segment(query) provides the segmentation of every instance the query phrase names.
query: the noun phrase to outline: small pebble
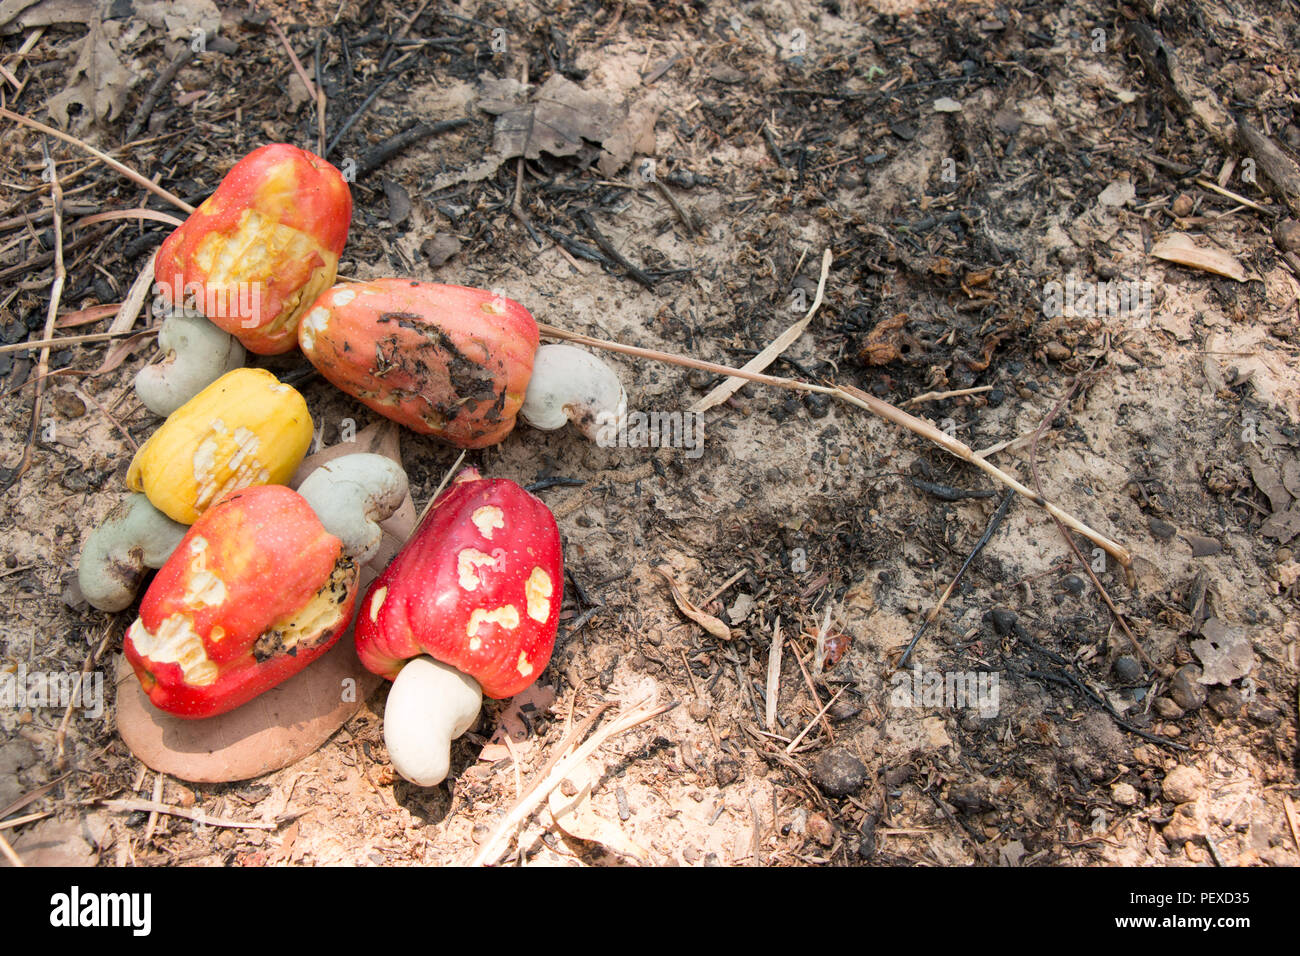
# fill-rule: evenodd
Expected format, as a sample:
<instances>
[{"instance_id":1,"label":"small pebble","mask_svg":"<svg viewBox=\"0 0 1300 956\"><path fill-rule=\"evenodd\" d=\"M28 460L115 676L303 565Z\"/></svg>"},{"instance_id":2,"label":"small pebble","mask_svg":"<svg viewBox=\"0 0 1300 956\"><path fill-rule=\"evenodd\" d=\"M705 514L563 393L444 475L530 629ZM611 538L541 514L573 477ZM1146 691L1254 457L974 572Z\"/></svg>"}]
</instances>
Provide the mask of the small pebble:
<instances>
[{"instance_id":1,"label":"small pebble","mask_svg":"<svg viewBox=\"0 0 1300 956\"><path fill-rule=\"evenodd\" d=\"M1114 666L1115 673L1119 679L1127 683L1134 683L1142 678L1142 668L1140 663L1135 657L1124 655L1116 659Z\"/></svg>"},{"instance_id":2,"label":"small pebble","mask_svg":"<svg viewBox=\"0 0 1300 956\"><path fill-rule=\"evenodd\" d=\"M857 792L866 782L869 776L866 766L854 756L842 748L836 747L821 754L813 765L811 776L813 780L826 795L833 797L844 797Z\"/></svg>"},{"instance_id":3,"label":"small pebble","mask_svg":"<svg viewBox=\"0 0 1300 956\"><path fill-rule=\"evenodd\" d=\"M1278 221L1273 230L1274 240L1279 249L1285 252L1300 252L1300 221L1292 219Z\"/></svg>"},{"instance_id":4,"label":"small pebble","mask_svg":"<svg viewBox=\"0 0 1300 956\"><path fill-rule=\"evenodd\" d=\"M1078 576L1072 574L1067 576L1063 579L1062 583L1066 591L1072 595L1077 596L1082 594L1086 586L1084 580Z\"/></svg>"},{"instance_id":5,"label":"small pebble","mask_svg":"<svg viewBox=\"0 0 1300 956\"><path fill-rule=\"evenodd\" d=\"M1006 636L1012 633L1018 621L1018 617L1015 612L1009 609L999 607L992 610L988 613L987 617L991 622L996 633L1000 636Z\"/></svg>"},{"instance_id":6,"label":"small pebble","mask_svg":"<svg viewBox=\"0 0 1300 956\"><path fill-rule=\"evenodd\" d=\"M1175 525L1161 519L1153 517L1149 519L1149 528L1153 536L1162 541L1167 541L1172 539L1177 530Z\"/></svg>"},{"instance_id":7,"label":"small pebble","mask_svg":"<svg viewBox=\"0 0 1300 956\"><path fill-rule=\"evenodd\" d=\"M1136 806L1140 800L1140 796L1137 790L1130 784L1126 782L1121 782L1116 784L1112 788L1112 800L1119 805L1129 807Z\"/></svg>"},{"instance_id":8,"label":"small pebble","mask_svg":"<svg viewBox=\"0 0 1300 956\"><path fill-rule=\"evenodd\" d=\"M1172 201L1171 210L1175 216L1180 218L1188 216L1192 211L1194 207L1194 198L1189 194L1185 192L1180 194Z\"/></svg>"},{"instance_id":9,"label":"small pebble","mask_svg":"<svg viewBox=\"0 0 1300 956\"><path fill-rule=\"evenodd\" d=\"M1185 711L1196 710L1206 703L1207 691L1205 685L1199 682L1202 672L1201 668L1194 664L1188 664L1179 669L1174 676L1170 692L1170 696L1177 705Z\"/></svg>"},{"instance_id":10,"label":"small pebble","mask_svg":"<svg viewBox=\"0 0 1300 956\"><path fill-rule=\"evenodd\" d=\"M1162 783L1162 792L1166 798L1176 804L1185 804L1195 801L1203 789L1204 783L1202 773L1195 768L1183 765L1179 765L1169 772L1165 777Z\"/></svg>"}]
</instances>

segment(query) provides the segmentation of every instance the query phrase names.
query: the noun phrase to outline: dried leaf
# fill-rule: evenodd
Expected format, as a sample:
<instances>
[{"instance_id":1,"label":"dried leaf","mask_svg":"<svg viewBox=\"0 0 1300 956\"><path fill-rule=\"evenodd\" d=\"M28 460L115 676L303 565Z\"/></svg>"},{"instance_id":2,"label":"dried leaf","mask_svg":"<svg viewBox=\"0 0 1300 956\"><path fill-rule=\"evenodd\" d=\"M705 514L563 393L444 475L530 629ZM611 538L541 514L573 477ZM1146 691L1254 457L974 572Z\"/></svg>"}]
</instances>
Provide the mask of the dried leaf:
<instances>
[{"instance_id":1,"label":"dried leaf","mask_svg":"<svg viewBox=\"0 0 1300 956\"><path fill-rule=\"evenodd\" d=\"M556 698L555 688L545 685L533 684L510 700L500 716L497 728L491 738L492 741L499 741L508 733L513 742L520 743L529 738L530 732L527 718L531 719L533 714L539 714L550 709Z\"/></svg>"},{"instance_id":2,"label":"dried leaf","mask_svg":"<svg viewBox=\"0 0 1300 956\"><path fill-rule=\"evenodd\" d=\"M128 93L137 81L139 74L123 65L113 41L121 26L114 21L106 25L97 17L91 21L77 61L68 75L68 86L45 104L49 113L65 130L69 125L68 108L74 103L82 106L83 114L79 126L83 127L100 120L112 121L122 112Z\"/></svg>"},{"instance_id":3,"label":"dried leaf","mask_svg":"<svg viewBox=\"0 0 1300 956\"><path fill-rule=\"evenodd\" d=\"M1279 470L1266 463L1253 447L1249 447L1246 452L1246 461L1251 472L1252 478L1259 490L1268 497L1273 513L1285 510L1291 502L1292 497L1283 482L1282 476Z\"/></svg>"},{"instance_id":4,"label":"dried leaf","mask_svg":"<svg viewBox=\"0 0 1300 956\"><path fill-rule=\"evenodd\" d=\"M222 782L247 779L285 767L316 750L354 714L382 680L359 664L350 627L326 655L286 682L229 713L205 720L183 720L156 709L149 701L124 659L119 658L117 722L120 735L136 756L153 769L193 782ZM342 455L358 452L379 453L401 463L398 428L388 421L361 430L353 441L340 443L305 460L291 483L295 487L315 468ZM362 569L360 587L362 592L395 555L415 526L416 512L409 494L397 512L381 524L385 533L379 553ZM346 680L355 681L354 694L343 695Z\"/></svg>"},{"instance_id":5,"label":"dried leaf","mask_svg":"<svg viewBox=\"0 0 1300 956\"><path fill-rule=\"evenodd\" d=\"M489 92L480 102L481 109L498 116L494 132L493 151L504 159L520 156L537 160L543 151L554 156L576 155L586 141L599 144L612 135L626 115L626 111L609 103L600 95L588 92L558 73L554 73L528 102L522 99L522 87L515 81L494 81Z\"/></svg>"},{"instance_id":6,"label":"dried leaf","mask_svg":"<svg viewBox=\"0 0 1300 956\"><path fill-rule=\"evenodd\" d=\"M1260 534L1278 541L1284 545L1300 534L1300 501L1293 502L1286 511L1276 512L1264 521L1260 528Z\"/></svg>"},{"instance_id":7,"label":"dried leaf","mask_svg":"<svg viewBox=\"0 0 1300 956\"><path fill-rule=\"evenodd\" d=\"M661 565L655 569L669 584L672 596L679 610L686 616L701 626L709 633L722 640L731 640L731 630L719 619L701 611L686 598L684 593L671 574L671 569L666 565Z\"/></svg>"},{"instance_id":8,"label":"dried leaf","mask_svg":"<svg viewBox=\"0 0 1300 956\"><path fill-rule=\"evenodd\" d=\"M557 826L568 836L580 840L597 843L611 852L648 863L649 854L625 834L620 826L598 815L590 805L594 783L600 774L589 762L584 762L565 778L577 789L572 797L565 797L562 787L554 788L548 799L548 808Z\"/></svg>"},{"instance_id":9,"label":"dried leaf","mask_svg":"<svg viewBox=\"0 0 1300 956\"><path fill-rule=\"evenodd\" d=\"M1202 684L1228 684L1249 674L1254 667L1255 655L1248 635L1244 629L1227 626L1217 618L1211 617L1202 625L1200 631L1203 638L1191 641L1191 648L1203 664L1203 673L1199 679Z\"/></svg>"},{"instance_id":10,"label":"dried leaf","mask_svg":"<svg viewBox=\"0 0 1300 956\"><path fill-rule=\"evenodd\" d=\"M1245 270L1235 258L1222 250L1198 247L1188 235L1179 233L1168 236L1153 247L1150 253L1155 257L1243 282L1247 279Z\"/></svg>"}]
</instances>

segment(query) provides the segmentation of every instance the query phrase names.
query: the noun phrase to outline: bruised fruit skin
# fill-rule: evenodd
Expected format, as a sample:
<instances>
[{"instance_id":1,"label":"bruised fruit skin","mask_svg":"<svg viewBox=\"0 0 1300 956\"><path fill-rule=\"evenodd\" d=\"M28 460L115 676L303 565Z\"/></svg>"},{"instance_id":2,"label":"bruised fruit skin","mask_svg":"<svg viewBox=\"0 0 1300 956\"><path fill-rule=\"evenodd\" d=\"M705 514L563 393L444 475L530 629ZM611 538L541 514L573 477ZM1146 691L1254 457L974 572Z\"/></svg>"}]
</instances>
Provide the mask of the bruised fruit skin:
<instances>
[{"instance_id":1,"label":"bruised fruit skin","mask_svg":"<svg viewBox=\"0 0 1300 956\"><path fill-rule=\"evenodd\" d=\"M307 452L313 436L312 422L304 397L266 370L246 368L227 373L173 412L137 452L129 467L126 482L131 491L143 491L158 510L181 524L192 524L210 505L232 491L255 485L284 484L289 480Z\"/></svg>"},{"instance_id":2,"label":"bruised fruit skin","mask_svg":"<svg viewBox=\"0 0 1300 956\"><path fill-rule=\"evenodd\" d=\"M347 626L354 607L358 581L357 565L343 554L341 542L324 530L305 499L283 486L264 486L236 492L223 499L196 522L154 579L141 604L140 615L125 634L124 653L153 703L162 710L187 718L209 717L232 710L297 673L328 650Z\"/></svg>"},{"instance_id":3,"label":"bruised fruit skin","mask_svg":"<svg viewBox=\"0 0 1300 956\"><path fill-rule=\"evenodd\" d=\"M440 497L406 546L372 585L359 606L355 635L359 658L368 669L392 680L408 659L425 653L475 679L486 696L499 699L513 696L532 684L545 670L553 650L562 598L563 574L561 542L554 517L543 502L506 479L484 479L468 467Z\"/></svg>"},{"instance_id":4,"label":"bruised fruit skin","mask_svg":"<svg viewBox=\"0 0 1300 956\"><path fill-rule=\"evenodd\" d=\"M336 168L316 155L287 144L271 144L255 150L236 163L211 196L164 241L155 258L155 278L162 295L176 307L188 303L256 354L279 354L296 346L298 321L311 303L333 283L350 224L352 201L348 185Z\"/></svg>"},{"instance_id":5,"label":"bruised fruit skin","mask_svg":"<svg viewBox=\"0 0 1300 956\"><path fill-rule=\"evenodd\" d=\"M526 393L540 339L535 320L521 304L484 290L398 279L336 285L317 300L299 325L300 348L325 378L377 412L420 433L434 435L461 448L479 448L499 443L512 429Z\"/></svg>"}]
</instances>

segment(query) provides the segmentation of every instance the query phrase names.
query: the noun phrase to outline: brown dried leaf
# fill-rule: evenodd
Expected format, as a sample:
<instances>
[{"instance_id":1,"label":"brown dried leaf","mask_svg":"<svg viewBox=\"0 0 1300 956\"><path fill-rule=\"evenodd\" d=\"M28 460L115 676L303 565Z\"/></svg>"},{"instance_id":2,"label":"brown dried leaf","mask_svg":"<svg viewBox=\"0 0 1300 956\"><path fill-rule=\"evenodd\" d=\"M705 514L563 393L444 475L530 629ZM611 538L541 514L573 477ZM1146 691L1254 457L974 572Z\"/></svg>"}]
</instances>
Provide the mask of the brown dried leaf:
<instances>
[{"instance_id":1,"label":"brown dried leaf","mask_svg":"<svg viewBox=\"0 0 1300 956\"><path fill-rule=\"evenodd\" d=\"M230 713L203 720L182 720L152 706L125 660L119 657L117 722L120 735L133 753L152 769L192 782L222 782L247 779L280 769L313 752L351 718L382 680L363 668L355 652L351 626L328 653L296 676ZM290 483L295 487L315 468L342 455L358 452L381 453L401 464L398 427L385 421L361 430L352 442L343 442L306 459ZM381 524L385 533L379 554L361 570L360 591L364 591L400 549L414 528L417 513L409 494L396 513ZM343 700L346 680L355 681L353 700Z\"/></svg>"},{"instance_id":2,"label":"brown dried leaf","mask_svg":"<svg viewBox=\"0 0 1300 956\"><path fill-rule=\"evenodd\" d=\"M68 75L68 85L46 103L50 115L65 129L69 126L68 108L73 104L79 104L83 110L82 118L78 125L83 128L102 119L113 121L124 108L128 93L138 80L138 74L123 65L114 43L121 26L116 22L104 23L98 16L91 22L77 61Z\"/></svg>"},{"instance_id":3,"label":"brown dried leaf","mask_svg":"<svg viewBox=\"0 0 1300 956\"><path fill-rule=\"evenodd\" d=\"M655 569L669 584L672 596L679 610L686 616L702 627L710 634L722 640L731 640L731 630L719 619L703 612L689 601L671 573L669 565L660 565Z\"/></svg>"},{"instance_id":4,"label":"brown dried leaf","mask_svg":"<svg viewBox=\"0 0 1300 956\"><path fill-rule=\"evenodd\" d=\"M557 157L574 155L582 148L584 140L599 144L612 135L627 114L625 109L611 105L600 95L588 92L558 73L554 73L533 96L530 103L524 98L522 85L513 80L494 80L485 82L485 95L480 100L480 109L498 116L495 127L493 151L503 159L519 156L537 160L543 151Z\"/></svg>"}]
</instances>

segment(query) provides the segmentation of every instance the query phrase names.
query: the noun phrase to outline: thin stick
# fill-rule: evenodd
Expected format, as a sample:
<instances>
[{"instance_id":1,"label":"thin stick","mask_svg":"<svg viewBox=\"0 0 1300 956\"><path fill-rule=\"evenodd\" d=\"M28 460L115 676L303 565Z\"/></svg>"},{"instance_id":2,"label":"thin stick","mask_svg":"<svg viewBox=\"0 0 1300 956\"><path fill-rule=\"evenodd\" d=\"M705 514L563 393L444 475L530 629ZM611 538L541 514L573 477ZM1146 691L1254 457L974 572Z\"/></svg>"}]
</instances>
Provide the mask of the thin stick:
<instances>
[{"instance_id":1,"label":"thin stick","mask_svg":"<svg viewBox=\"0 0 1300 956\"><path fill-rule=\"evenodd\" d=\"M1126 548L1075 518L991 463L977 457L967 445L943 432L930 423L849 385L825 386L730 367L661 351L632 346L566 331L544 323L538 323L539 331L544 335L605 350L727 376L734 376L776 387L827 395L861 408L933 442L956 457L974 465L1017 493L1061 520L1066 525L1104 549L1126 568L1131 566L1132 557Z\"/></svg>"},{"instance_id":2,"label":"thin stick","mask_svg":"<svg viewBox=\"0 0 1300 956\"><path fill-rule=\"evenodd\" d=\"M781 672L782 638L780 627L780 618L777 617L774 627L774 634L769 654L767 677L767 685L765 689L766 701L765 724L769 732L774 730L776 722L779 687Z\"/></svg>"},{"instance_id":3,"label":"thin stick","mask_svg":"<svg viewBox=\"0 0 1300 956\"><path fill-rule=\"evenodd\" d=\"M994 386L985 385L964 389L940 392L931 391L914 397L903 403L904 407L931 401L935 401L978 394L992 390Z\"/></svg>"},{"instance_id":4,"label":"thin stick","mask_svg":"<svg viewBox=\"0 0 1300 956\"><path fill-rule=\"evenodd\" d=\"M107 211L93 214L80 218L72 223L73 227L89 226L100 222L123 219L142 219L156 221L178 227L184 223L182 219L160 211L137 207L128 209Z\"/></svg>"},{"instance_id":5,"label":"thin stick","mask_svg":"<svg viewBox=\"0 0 1300 956\"><path fill-rule=\"evenodd\" d=\"M1207 180L1198 178L1196 184L1204 188L1221 195L1261 213L1268 213L1265 208L1245 197L1217 185Z\"/></svg>"},{"instance_id":6,"label":"thin stick","mask_svg":"<svg viewBox=\"0 0 1300 956\"><path fill-rule=\"evenodd\" d=\"M204 811L166 805L157 801L136 799L106 799L97 802L108 809L129 812L155 812L188 819L210 826L249 829L274 830L279 825L274 822L242 821L221 817L210 816Z\"/></svg>"},{"instance_id":7,"label":"thin stick","mask_svg":"<svg viewBox=\"0 0 1300 956\"><path fill-rule=\"evenodd\" d=\"M308 95L314 102L317 114L318 128L318 152L323 156L326 147L325 134L325 112L326 100L324 92L313 83L291 45L287 37L274 19L270 19L269 24L282 43L296 72L303 83Z\"/></svg>"},{"instance_id":8,"label":"thin stick","mask_svg":"<svg viewBox=\"0 0 1300 956\"><path fill-rule=\"evenodd\" d=\"M918 642L936 618L971 564L991 538L1005 516L1014 497L1009 491L1004 496L984 532L933 609L929 613L899 659L895 669L902 669L906 664Z\"/></svg>"},{"instance_id":9,"label":"thin stick","mask_svg":"<svg viewBox=\"0 0 1300 956\"><path fill-rule=\"evenodd\" d=\"M625 713L597 731L581 746L566 757L558 761L524 799L508 812L482 846L469 865L482 866L496 861L504 850L497 845L524 822L563 780L578 766L609 740L675 707L676 701L649 708L638 708Z\"/></svg>"},{"instance_id":10,"label":"thin stick","mask_svg":"<svg viewBox=\"0 0 1300 956\"><path fill-rule=\"evenodd\" d=\"M702 600L699 606L702 608L706 607L721 594L751 569L746 566L727 579L711 593Z\"/></svg>"},{"instance_id":11,"label":"thin stick","mask_svg":"<svg viewBox=\"0 0 1300 956\"><path fill-rule=\"evenodd\" d=\"M52 339L66 276L63 249L63 194L47 148L45 158L51 173L51 186L53 206L54 253L54 278L51 288L43 339ZM44 379L48 371L50 348L42 347L38 361L30 430L22 458L15 471L12 480L16 484L30 467L40 420L44 394Z\"/></svg>"},{"instance_id":12,"label":"thin stick","mask_svg":"<svg viewBox=\"0 0 1300 956\"><path fill-rule=\"evenodd\" d=\"M841 694L844 692L848 685L841 687L807 724L800 734L795 737L785 749L786 754L790 754L794 749L828 711Z\"/></svg>"},{"instance_id":13,"label":"thin stick","mask_svg":"<svg viewBox=\"0 0 1300 956\"><path fill-rule=\"evenodd\" d=\"M75 704L80 695L85 678L96 664L107 645L113 630L111 622L97 647L85 660L71 692L69 701L56 735L56 763L59 769L64 769L64 753L67 730Z\"/></svg>"},{"instance_id":14,"label":"thin stick","mask_svg":"<svg viewBox=\"0 0 1300 956\"><path fill-rule=\"evenodd\" d=\"M1 833L0 835L0 850L14 867L22 868L27 866Z\"/></svg>"},{"instance_id":15,"label":"thin stick","mask_svg":"<svg viewBox=\"0 0 1300 956\"><path fill-rule=\"evenodd\" d=\"M1084 570L1135 650L1152 673L1158 672L1158 668L1142 647L1111 599L1107 591L1093 571L1090 563L1085 560L1073 538L1060 521L1056 520L1057 528L1065 539L1078 563ZM1081 382L1082 376L1078 375L1067 392L1043 419L1035 433L1029 451L1031 471L1036 488L1042 489L1037 463L1037 447L1041 435L1050 421L1054 421L1061 409L1065 407Z\"/></svg>"},{"instance_id":16,"label":"thin stick","mask_svg":"<svg viewBox=\"0 0 1300 956\"><path fill-rule=\"evenodd\" d=\"M57 138L76 146L90 153L132 181L171 203L188 214L193 213L195 208L154 182L91 146L83 141L44 124L4 108L0 106L0 116Z\"/></svg>"},{"instance_id":17,"label":"thin stick","mask_svg":"<svg viewBox=\"0 0 1300 956\"><path fill-rule=\"evenodd\" d=\"M832 252L828 247L823 254L819 281L813 303L803 318L789 327L778 337L743 366L744 371L760 373L802 335L821 305L832 260ZM691 411L698 414L720 404L746 384L744 378L732 377L718 385L692 406Z\"/></svg>"},{"instance_id":18,"label":"thin stick","mask_svg":"<svg viewBox=\"0 0 1300 956\"><path fill-rule=\"evenodd\" d=\"M100 342L141 333L129 330L124 332L91 333L71 336L49 338L0 346L0 354L41 349L55 350L74 345L86 343Z\"/></svg>"},{"instance_id":19,"label":"thin stick","mask_svg":"<svg viewBox=\"0 0 1300 956\"><path fill-rule=\"evenodd\" d=\"M0 830L6 829L18 826L44 818L53 814L54 810L46 810L32 813L23 816L0 820Z\"/></svg>"}]
</instances>

